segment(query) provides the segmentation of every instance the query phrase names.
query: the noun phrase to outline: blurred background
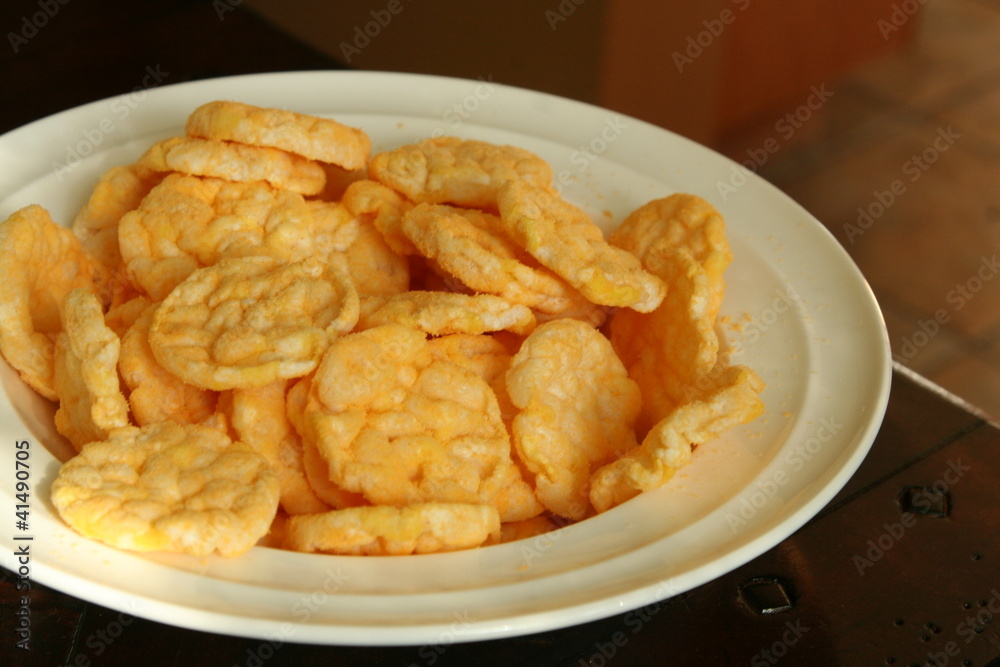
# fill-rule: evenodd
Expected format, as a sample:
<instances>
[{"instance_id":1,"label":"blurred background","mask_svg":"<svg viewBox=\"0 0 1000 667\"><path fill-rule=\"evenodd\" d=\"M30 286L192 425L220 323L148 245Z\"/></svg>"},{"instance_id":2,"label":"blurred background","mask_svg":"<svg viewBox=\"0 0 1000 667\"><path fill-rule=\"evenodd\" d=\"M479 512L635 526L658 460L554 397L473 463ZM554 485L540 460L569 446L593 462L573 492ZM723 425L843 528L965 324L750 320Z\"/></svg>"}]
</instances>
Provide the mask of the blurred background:
<instances>
[{"instance_id":1,"label":"blurred background","mask_svg":"<svg viewBox=\"0 0 1000 667\"><path fill-rule=\"evenodd\" d=\"M7 43L0 49L4 104L0 104L0 132L80 103L129 91L154 65L164 84L247 72L336 68L420 72L486 80L544 91L604 106L682 134L725 154L774 183L816 216L847 249L871 284L886 318L895 359L996 417L1000 414L1000 252L1000 0L570 0L512 0L502 3L463 3L456 0L146 0L146 15L120 0L95 4L68 0L11 0L0 7L0 27ZM131 29L142 21L141 42ZM198 41L197 57L185 45Z\"/></svg>"},{"instance_id":2,"label":"blurred background","mask_svg":"<svg viewBox=\"0 0 1000 667\"><path fill-rule=\"evenodd\" d=\"M886 317L895 359L997 417L1000 413L1000 277L1000 162L1000 0L747 0L517 0L503 3L421 2L414 0L340 0L334 9L324 0L246 0L247 7L346 66L362 69L421 72L492 80L584 100L643 119L694 139L735 159L781 188L822 221L851 254L871 284Z\"/></svg>"}]
</instances>

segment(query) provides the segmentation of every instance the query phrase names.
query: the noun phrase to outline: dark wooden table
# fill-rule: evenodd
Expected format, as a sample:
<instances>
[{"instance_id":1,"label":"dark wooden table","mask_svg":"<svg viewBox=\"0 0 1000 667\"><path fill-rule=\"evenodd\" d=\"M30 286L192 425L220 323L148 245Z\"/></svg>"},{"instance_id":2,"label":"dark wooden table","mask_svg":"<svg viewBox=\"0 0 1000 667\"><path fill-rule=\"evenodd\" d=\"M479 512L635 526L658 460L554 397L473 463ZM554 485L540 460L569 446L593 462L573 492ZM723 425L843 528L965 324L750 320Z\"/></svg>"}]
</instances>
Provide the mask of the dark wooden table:
<instances>
[{"instance_id":1,"label":"dark wooden table","mask_svg":"<svg viewBox=\"0 0 1000 667\"><path fill-rule=\"evenodd\" d=\"M777 547L721 578L677 597L596 622L540 634L479 643L382 648L281 645L175 628L107 609L35 584L31 590L31 650L18 650L14 630L18 596L13 573L0 569L0 665L568 665L864 665L1000 665L1000 505L996 491L1000 474L1000 430L981 415L903 369L896 368L886 419L867 459L849 483L821 513ZM0 50L0 133L66 108L132 90L152 69L168 83L253 72L342 68L338 63L281 33L232 0L168 2L86 2L82 0L6 1L0 9L0 31L6 36Z\"/></svg>"}]
</instances>

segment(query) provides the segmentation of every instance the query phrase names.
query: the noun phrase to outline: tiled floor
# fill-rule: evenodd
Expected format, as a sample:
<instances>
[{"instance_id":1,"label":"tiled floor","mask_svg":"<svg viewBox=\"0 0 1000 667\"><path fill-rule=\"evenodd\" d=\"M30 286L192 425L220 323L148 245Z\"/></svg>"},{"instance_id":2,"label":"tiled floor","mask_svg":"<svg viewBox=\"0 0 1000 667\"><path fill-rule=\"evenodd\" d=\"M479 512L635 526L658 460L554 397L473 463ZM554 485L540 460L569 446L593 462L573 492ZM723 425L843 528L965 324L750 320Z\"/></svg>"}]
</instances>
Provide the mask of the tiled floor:
<instances>
[{"instance_id":1,"label":"tiled floor","mask_svg":"<svg viewBox=\"0 0 1000 667\"><path fill-rule=\"evenodd\" d=\"M920 12L916 39L904 50L827 84L834 95L792 144L775 154L759 171L820 219L849 251L870 283L886 317L894 358L992 415L1000 418L1000 155L1000 3L996 0L928 0ZM748 136L724 149L735 158L754 144Z\"/></svg>"}]
</instances>

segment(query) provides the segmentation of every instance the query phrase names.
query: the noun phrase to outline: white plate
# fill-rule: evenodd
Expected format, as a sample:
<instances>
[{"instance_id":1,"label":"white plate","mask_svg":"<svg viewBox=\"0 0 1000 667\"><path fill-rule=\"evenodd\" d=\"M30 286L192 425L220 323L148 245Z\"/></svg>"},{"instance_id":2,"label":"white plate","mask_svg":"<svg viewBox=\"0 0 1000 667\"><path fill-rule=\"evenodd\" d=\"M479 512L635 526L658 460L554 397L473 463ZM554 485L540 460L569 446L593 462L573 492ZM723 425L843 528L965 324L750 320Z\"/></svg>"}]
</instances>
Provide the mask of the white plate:
<instances>
[{"instance_id":1,"label":"white plate","mask_svg":"<svg viewBox=\"0 0 1000 667\"><path fill-rule=\"evenodd\" d=\"M7 517L1 536L3 566L18 572L15 536L32 535L29 578L81 598L132 614L179 626L275 641L356 645L445 644L531 633L581 623L642 607L715 579L776 545L817 513L849 479L868 451L885 411L891 371L888 340L880 312L866 283L844 251L815 219L770 185L705 148L654 126L593 106L489 82L384 73L308 72L249 76L187 83L96 102L51 116L0 137L0 217L32 202L46 206L57 220L69 222L104 169L133 160L154 141L182 131L185 118L196 106L213 99L232 99L332 117L370 132L377 150L443 133L520 145L550 160L566 197L586 208L607 229L640 203L677 191L691 192L714 202L726 219L734 254L722 314L737 326L721 326L737 361L754 367L766 381L766 415L697 450L694 463L670 483L602 515L535 539L458 553L392 558L353 558L289 553L258 546L237 560L125 553L79 537L57 520L47 495L58 466L51 405L28 392L10 368L0 362L0 376L7 396L0 406L0 506ZM15 441L30 440L31 512L29 533L14 529Z\"/></svg>"}]
</instances>

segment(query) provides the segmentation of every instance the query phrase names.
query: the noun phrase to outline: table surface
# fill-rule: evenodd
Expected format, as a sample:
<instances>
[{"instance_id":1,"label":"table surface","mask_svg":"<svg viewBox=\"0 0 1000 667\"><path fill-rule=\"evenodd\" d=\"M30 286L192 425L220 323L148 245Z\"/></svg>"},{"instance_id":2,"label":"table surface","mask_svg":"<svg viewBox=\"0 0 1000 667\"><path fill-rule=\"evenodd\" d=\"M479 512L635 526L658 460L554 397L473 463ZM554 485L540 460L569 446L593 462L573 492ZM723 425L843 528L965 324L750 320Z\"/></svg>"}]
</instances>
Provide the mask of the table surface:
<instances>
[{"instance_id":1,"label":"table surface","mask_svg":"<svg viewBox=\"0 0 1000 667\"><path fill-rule=\"evenodd\" d=\"M813 665L1000 665L1000 514L994 479L1000 470L1000 430L976 411L901 367L896 367L886 417L869 456L844 489L814 518L788 539L749 563L695 590L621 615L575 627L490 642L383 648L280 645L171 627L97 606L36 584L31 589L32 638L30 651L16 649L12 627L18 594L10 571L0 570L0 664L77 665L275 664L426 665L510 664L551 665L771 665L775 663ZM171 83L254 72L341 68L339 64L273 28L233 0L166 2L106 2L99 13L80 1L15 1L0 8L0 27L8 44L0 48L0 73L6 103L0 106L0 133L55 112L133 89L147 65L162 67ZM34 32L27 24L40 11L48 14Z\"/></svg>"}]
</instances>

